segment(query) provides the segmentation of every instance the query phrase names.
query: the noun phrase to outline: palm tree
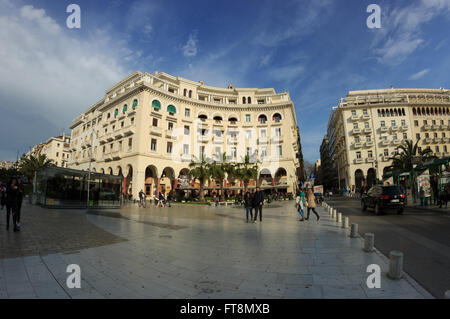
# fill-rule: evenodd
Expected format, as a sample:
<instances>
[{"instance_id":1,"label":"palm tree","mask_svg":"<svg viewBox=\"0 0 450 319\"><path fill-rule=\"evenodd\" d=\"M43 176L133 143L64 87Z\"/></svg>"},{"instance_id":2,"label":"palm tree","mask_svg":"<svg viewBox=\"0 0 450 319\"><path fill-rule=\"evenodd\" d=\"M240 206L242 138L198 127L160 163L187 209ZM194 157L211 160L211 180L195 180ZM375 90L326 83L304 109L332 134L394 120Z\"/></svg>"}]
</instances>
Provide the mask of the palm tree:
<instances>
[{"instance_id":1,"label":"palm tree","mask_svg":"<svg viewBox=\"0 0 450 319\"><path fill-rule=\"evenodd\" d=\"M215 180L219 180L220 182L220 190L221 194L220 197L220 201L224 201L225 199L225 195L224 190L223 183L225 179L225 176L228 170L229 163L226 163L226 153L222 153L222 161L218 164L215 160L213 163L209 164L210 176Z\"/></svg>"},{"instance_id":2,"label":"palm tree","mask_svg":"<svg viewBox=\"0 0 450 319\"><path fill-rule=\"evenodd\" d=\"M205 182L210 178L211 172L209 168L209 164L205 159L204 154L201 154L201 157L199 161L198 158L195 162L193 159L189 165L190 170L189 174L192 178L197 179L200 181L200 202L204 202L205 201L204 194L204 186Z\"/></svg>"},{"instance_id":3,"label":"palm tree","mask_svg":"<svg viewBox=\"0 0 450 319\"><path fill-rule=\"evenodd\" d=\"M22 157L19 162L19 170L21 174L25 175L28 179L30 181L32 181L34 177L36 171L44 167L55 166L52 159L46 158L48 157L44 154L39 154L36 156L34 156L30 154L29 156L22 156Z\"/></svg>"},{"instance_id":4,"label":"palm tree","mask_svg":"<svg viewBox=\"0 0 450 319\"><path fill-rule=\"evenodd\" d=\"M409 172L411 172L413 168L413 158L417 156L421 157L423 161L431 160L436 157L432 155L432 150L428 148L422 150L418 153L418 147L419 139L414 145L412 140L406 140L395 149L398 151L394 156L388 159L392 160L392 165L388 167L394 170L406 170Z\"/></svg>"},{"instance_id":5,"label":"palm tree","mask_svg":"<svg viewBox=\"0 0 450 319\"><path fill-rule=\"evenodd\" d=\"M245 194L248 190L248 185L251 179L256 179L257 177L258 172L257 163L256 165L250 162L250 158L248 154L244 157L244 162L237 165L236 171L236 175L244 184L244 192Z\"/></svg>"}]
</instances>

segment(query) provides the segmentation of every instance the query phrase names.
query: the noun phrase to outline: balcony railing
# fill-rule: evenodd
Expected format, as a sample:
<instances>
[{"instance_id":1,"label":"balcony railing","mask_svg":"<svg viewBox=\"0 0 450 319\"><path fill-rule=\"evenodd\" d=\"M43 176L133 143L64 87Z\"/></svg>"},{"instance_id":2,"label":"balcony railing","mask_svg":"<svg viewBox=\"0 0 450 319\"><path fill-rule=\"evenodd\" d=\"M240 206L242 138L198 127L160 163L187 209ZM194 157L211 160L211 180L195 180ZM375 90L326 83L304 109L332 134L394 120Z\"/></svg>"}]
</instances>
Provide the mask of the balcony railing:
<instances>
[{"instance_id":1,"label":"balcony railing","mask_svg":"<svg viewBox=\"0 0 450 319\"><path fill-rule=\"evenodd\" d=\"M150 134L152 135L161 136L162 134L162 128L160 127L155 126L151 126L150 129Z\"/></svg>"},{"instance_id":2,"label":"balcony railing","mask_svg":"<svg viewBox=\"0 0 450 319\"><path fill-rule=\"evenodd\" d=\"M441 126L437 124L433 124L432 127L433 130L438 130L440 127Z\"/></svg>"},{"instance_id":3,"label":"balcony railing","mask_svg":"<svg viewBox=\"0 0 450 319\"><path fill-rule=\"evenodd\" d=\"M367 127L363 129L364 133L367 134L371 134L372 133L372 129L369 127Z\"/></svg>"},{"instance_id":4,"label":"balcony railing","mask_svg":"<svg viewBox=\"0 0 450 319\"><path fill-rule=\"evenodd\" d=\"M422 126L423 130L431 130L431 125L424 125Z\"/></svg>"},{"instance_id":5,"label":"balcony railing","mask_svg":"<svg viewBox=\"0 0 450 319\"><path fill-rule=\"evenodd\" d=\"M427 144L432 142L432 139L430 138L425 138L424 141L424 143L428 143Z\"/></svg>"},{"instance_id":6,"label":"balcony railing","mask_svg":"<svg viewBox=\"0 0 450 319\"><path fill-rule=\"evenodd\" d=\"M374 146L374 142L372 141L366 141L365 145L367 146L365 147L373 147Z\"/></svg>"},{"instance_id":7,"label":"balcony railing","mask_svg":"<svg viewBox=\"0 0 450 319\"><path fill-rule=\"evenodd\" d=\"M448 125L444 124L441 124L440 127L441 130L447 130L448 129Z\"/></svg>"},{"instance_id":8,"label":"balcony railing","mask_svg":"<svg viewBox=\"0 0 450 319\"><path fill-rule=\"evenodd\" d=\"M356 158L355 160L354 158L354 163L357 164L362 164L363 163L363 159L361 158Z\"/></svg>"},{"instance_id":9,"label":"balcony railing","mask_svg":"<svg viewBox=\"0 0 450 319\"><path fill-rule=\"evenodd\" d=\"M386 146L390 144L390 141L386 139L387 140L382 140L381 143L381 145Z\"/></svg>"},{"instance_id":10,"label":"balcony railing","mask_svg":"<svg viewBox=\"0 0 450 319\"><path fill-rule=\"evenodd\" d=\"M353 136L354 135L359 134L361 133L361 129L357 128L354 128L352 131Z\"/></svg>"},{"instance_id":11,"label":"balcony railing","mask_svg":"<svg viewBox=\"0 0 450 319\"><path fill-rule=\"evenodd\" d=\"M388 131L388 127L384 126L381 126L380 128L380 132L387 132Z\"/></svg>"},{"instance_id":12,"label":"balcony railing","mask_svg":"<svg viewBox=\"0 0 450 319\"><path fill-rule=\"evenodd\" d=\"M366 120L371 118L370 115L371 114L363 114L362 118Z\"/></svg>"},{"instance_id":13,"label":"balcony railing","mask_svg":"<svg viewBox=\"0 0 450 319\"><path fill-rule=\"evenodd\" d=\"M370 157L366 158L366 160L367 163L371 163L375 162L375 159L373 157Z\"/></svg>"},{"instance_id":14,"label":"balcony railing","mask_svg":"<svg viewBox=\"0 0 450 319\"><path fill-rule=\"evenodd\" d=\"M360 118L356 115L352 115L350 119L353 121L358 121L359 119Z\"/></svg>"},{"instance_id":15,"label":"balcony railing","mask_svg":"<svg viewBox=\"0 0 450 319\"><path fill-rule=\"evenodd\" d=\"M397 139L393 139L392 142L393 145L400 145L401 144L401 140Z\"/></svg>"},{"instance_id":16,"label":"balcony railing","mask_svg":"<svg viewBox=\"0 0 450 319\"><path fill-rule=\"evenodd\" d=\"M447 137L442 137L442 143L448 143L449 142L449 138Z\"/></svg>"},{"instance_id":17,"label":"balcony railing","mask_svg":"<svg viewBox=\"0 0 450 319\"><path fill-rule=\"evenodd\" d=\"M405 124L406 125L403 125L400 127L402 131L408 130L409 126Z\"/></svg>"},{"instance_id":18,"label":"balcony railing","mask_svg":"<svg viewBox=\"0 0 450 319\"><path fill-rule=\"evenodd\" d=\"M357 149L362 147L362 142L357 142L353 143L354 148Z\"/></svg>"},{"instance_id":19,"label":"balcony railing","mask_svg":"<svg viewBox=\"0 0 450 319\"><path fill-rule=\"evenodd\" d=\"M433 142L436 143L440 143L441 142L441 138L437 137L435 137L434 139L433 137Z\"/></svg>"},{"instance_id":20,"label":"balcony railing","mask_svg":"<svg viewBox=\"0 0 450 319\"><path fill-rule=\"evenodd\" d=\"M394 131L392 132L397 131L399 130L399 127L397 126L391 126L391 131Z\"/></svg>"}]
</instances>

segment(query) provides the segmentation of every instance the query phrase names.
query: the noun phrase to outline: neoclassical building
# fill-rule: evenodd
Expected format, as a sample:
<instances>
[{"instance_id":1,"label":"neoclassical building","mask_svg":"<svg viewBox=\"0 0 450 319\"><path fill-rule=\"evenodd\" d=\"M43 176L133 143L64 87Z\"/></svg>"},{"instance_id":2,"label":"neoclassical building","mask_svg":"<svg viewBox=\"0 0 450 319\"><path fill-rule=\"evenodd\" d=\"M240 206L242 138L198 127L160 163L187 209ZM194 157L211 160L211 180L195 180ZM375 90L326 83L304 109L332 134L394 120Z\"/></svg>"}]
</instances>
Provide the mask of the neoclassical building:
<instances>
[{"instance_id":1,"label":"neoclassical building","mask_svg":"<svg viewBox=\"0 0 450 319\"><path fill-rule=\"evenodd\" d=\"M227 161L242 162L248 153L253 163L258 161L259 179L250 183L250 187L255 187L257 182L264 189L277 189L294 193L298 184L296 172L299 167L299 136L294 105L288 93L276 93L274 89L236 88L230 85L226 88L220 88L159 72L153 74L135 72L106 91L106 96L74 119L70 126L72 130L70 168L125 176L124 189L136 199L141 188L150 197L162 190L181 189L192 189L198 187L198 181L189 180L189 163L203 154L208 161L220 161L224 152L227 156ZM225 188L236 190L242 189L241 182L226 182ZM210 180L207 185L207 190L214 190L221 186Z\"/></svg>"},{"instance_id":2,"label":"neoclassical building","mask_svg":"<svg viewBox=\"0 0 450 319\"><path fill-rule=\"evenodd\" d=\"M391 157L397 152L397 148L405 139L412 140L415 144L419 139L418 150L430 148L435 156L441 158L450 156L450 90L446 89L392 89L350 91L331 112L327 128L328 152L330 156L336 164L340 187L356 191L366 182L371 186L377 179L381 181L386 168L392 164Z\"/></svg>"}]
</instances>

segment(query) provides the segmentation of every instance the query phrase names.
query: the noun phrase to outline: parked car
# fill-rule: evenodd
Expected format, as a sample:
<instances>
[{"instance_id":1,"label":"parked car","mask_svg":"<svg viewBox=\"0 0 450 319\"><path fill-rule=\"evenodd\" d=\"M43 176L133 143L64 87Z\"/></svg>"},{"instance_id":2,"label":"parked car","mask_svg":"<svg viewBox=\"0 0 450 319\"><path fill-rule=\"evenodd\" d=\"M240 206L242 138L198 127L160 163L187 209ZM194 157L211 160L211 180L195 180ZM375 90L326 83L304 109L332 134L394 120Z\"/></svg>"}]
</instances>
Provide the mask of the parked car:
<instances>
[{"instance_id":1,"label":"parked car","mask_svg":"<svg viewBox=\"0 0 450 319\"><path fill-rule=\"evenodd\" d=\"M362 194L361 202L362 210L366 211L367 207L373 208L376 215L379 215L381 212L391 210L396 210L398 214L402 214L404 210L406 197L403 189L397 186L393 186L375 185L366 193Z\"/></svg>"}]
</instances>

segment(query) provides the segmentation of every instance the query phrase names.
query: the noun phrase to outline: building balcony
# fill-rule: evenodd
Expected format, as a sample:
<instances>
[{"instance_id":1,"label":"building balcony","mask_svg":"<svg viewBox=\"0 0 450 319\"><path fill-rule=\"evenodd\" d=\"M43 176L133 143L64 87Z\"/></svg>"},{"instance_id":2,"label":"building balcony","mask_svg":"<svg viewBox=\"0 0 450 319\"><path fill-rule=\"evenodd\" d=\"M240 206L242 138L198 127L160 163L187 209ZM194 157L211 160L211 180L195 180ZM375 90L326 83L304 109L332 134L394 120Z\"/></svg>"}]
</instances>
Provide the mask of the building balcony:
<instances>
[{"instance_id":1,"label":"building balcony","mask_svg":"<svg viewBox=\"0 0 450 319\"><path fill-rule=\"evenodd\" d=\"M434 139L433 137L433 142L436 143L440 143L441 142L441 138L437 137L435 137Z\"/></svg>"},{"instance_id":2,"label":"building balcony","mask_svg":"<svg viewBox=\"0 0 450 319\"><path fill-rule=\"evenodd\" d=\"M237 144L238 142L238 138L236 137L228 137L227 140L227 144Z\"/></svg>"},{"instance_id":3,"label":"building balcony","mask_svg":"<svg viewBox=\"0 0 450 319\"><path fill-rule=\"evenodd\" d=\"M399 127L397 126L391 126L391 131L394 132L398 131L399 129Z\"/></svg>"},{"instance_id":4,"label":"building balcony","mask_svg":"<svg viewBox=\"0 0 450 319\"><path fill-rule=\"evenodd\" d=\"M428 144L432 142L432 139L430 138L426 138L423 140L425 144L426 142Z\"/></svg>"},{"instance_id":5,"label":"building balcony","mask_svg":"<svg viewBox=\"0 0 450 319\"><path fill-rule=\"evenodd\" d=\"M166 138L174 140L177 140L177 136L174 134L173 130L166 130L165 135Z\"/></svg>"},{"instance_id":6,"label":"building balcony","mask_svg":"<svg viewBox=\"0 0 450 319\"><path fill-rule=\"evenodd\" d=\"M440 158L444 156L442 152L436 152L435 155L436 157Z\"/></svg>"},{"instance_id":7,"label":"building balcony","mask_svg":"<svg viewBox=\"0 0 450 319\"><path fill-rule=\"evenodd\" d=\"M382 162L388 162L390 160L389 157L390 156L382 156L381 159Z\"/></svg>"},{"instance_id":8,"label":"building balcony","mask_svg":"<svg viewBox=\"0 0 450 319\"><path fill-rule=\"evenodd\" d=\"M214 135L213 140L214 143L217 144L222 144L223 142L223 136L220 136Z\"/></svg>"},{"instance_id":9,"label":"building balcony","mask_svg":"<svg viewBox=\"0 0 450 319\"><path fill-rule=\"evenodd\" d=\"M106 152L104 153L103 154L103 159L106 161L112 161L113 157L112 158L112 153L110 152Z\"/></svg>"},{"instance_id":10,"label":"building balcony","mask_svg":"<svg viewBox=\"0 0 450 319\"><path fill-rule=\"evenodd\" d=\"M440 127L441 126L437 124L433 124L432 127L433 130L438 130Z\"/></svg>"},{"instance_id":11,"label":"building balcony","mask_svg":"<svg viewBox=\"0 0 450 319\"><path fill-rule=\"evenodd\" d=\"M380 132L387 132L388 131L388 127L384 126L383 126L381 127L380 128Z\"/></svg>"},{"instance_id":12,"label":"building balcony","mask_svg":"<svg viewBox=\"0 0 450 319\"><path fill-rule=\"evenodd\" d=\"M373 147L374 146L374 142L372 141L366 141L365 144L366 147Z\"/></svg>"},{"instance_id":13,"label":"building balcony","mask_svg":"<svg viewBox=\"0 0 450 319\"><path fill-rule=\"evenodd\" d=\"M200 134L196 137L198 138L198 142L207 142L211 139L210 138L209 134L203 134L205 135Z\"/></svg>"},{"instance_id":14,"label":"building balcony","mask_svg":"<svg viewBox=\"0 0 450 319\"><path fill-rule=\"evenodd\" d=\"M363 114L362 118L365 120L367 120L371 118L370 114Z\"/></svg>"},{"instance_id":15,"label":"building balcony","mask_svg":"<svg viewBox=\"0 0 450 319\"><path fill-rule=\"evenodd\" d=\"M363 130L364 134L371 134L372 133L372 129L370 127L368 128L364 128Z\"/></svg>"},{"instance_id":16,"label":"building balcony","mask_svg":"<svg viewBox=\"0 0 450 319\"><path fill-rule=\"evenodd\" d=\"M112 133L108 133L105 137L107 142L110 142L114 140Z\"/></svg>"},{"instance_id":17,"label":"building balcony","mask_svg":"<svg viewBox=\"0 0 450 319\"><path fill-rule=\"evenodd\" d=\"M354 144L353 142L353 147L356 149L358 149L362 147L362 142L355 142Z\"/></svg>"},{"instance_id":18,"label":"building balcony","mask_svg":"<svg viewBox=\"0 0 450 319\"><path fill-rule=\"evenodd\" d=\"M122 158L122 151L120 150L116 150L112 152L111 151L111 156L113 160L118 160Z\"/></svg>"},{"instance_id":19,"label":"building balcony","mask_svg":"<svg viewBox=\"0 0 450 319\"><path fill-rule=\"evenodd\" d=\"M115 133L114 131L114 135L115 139L119 139L123 137L123 133L121 129L119 131L118 129Z\"/></svg>"},{"instance_id":20,"label":"building balcony","mask_svg":"<svg viewBox=\"0 0 450 319\"><path fill-rule=\"evenodd\" d=\"M403 131L408 130L409 126L405 124L406 125L403 125L399 128Z\"/></svg>"},{"instance_id":21,"label":"building balcony","mask_svg":"<svg viewBox=\"0 0 450 319\"><path fill-rule=\"evenodd\" d=\"M352 115L350 118L351 121L358 121L359 119L360 118L356 115Z\"/></svg>"},{"instance_id":22,"label":"building balcony","mask_svg":"<svg viewBox=\"0 0 450 319\"><path fill-rule=\"evenodd\" d=\"M390 143L390 141L386 139L387 140L382 140L380 144L383 146L388 146Z\"/></svg>"},{"instance_id":23,"label":"building balcony","mask_svg":"<svg viewBox=\"0 0 450 319\"><path fill-rule=\"evenodd\" d=\"M128 136L133 134L135 133L135 129L134 125L128 125L123 128L123 132L124 136Z\"/></svg>"},{"instance_id":24,"label":"building balcony","mask_svg":"<svg viewBox=\"0 0 450 319\"><path fill-rule=\"evenodd\" d=\"M267 137L261 137L257 139L257 143L260 144L267 144L268 142L268 141Z\"/></svg>"},{"instance_id":25,"label":"building balcony","mask_svg":"<svg viewBox=\"0 0 450 319\"><path fill-rule=\"evenodd\" d=\"M424 125L422 126L423 130L428 131L426 130L431 130L431 125Z\"/></svg>"},{"instance_id":26,"label":"building balcony","mask_svg":"<svg viewBox=\"0 0 450 319\"><path fill-rule=\"evenodd\" d=\"M442 137L442 143L448 143L449 142L449 138L447 137Z\"/></svg>"},{"instance_id":27,"label":"building balcony","mask_svg":"<svg viewBox=\"0 0 450 319\"><path fill-rule=\"evenodd\" d=\"M440 126L440 130L447 130L448 129L448 125L442 124Z\"/></svg>"},{"instance_id":28,"label":"building balcony","mask_svg":"<svg viewBox=\"0 0 450 319\"><path fill-rule=\"evenodd\" d=\"M283 141L283 137L281 136L275 136L271 138L271 143L276 144L282 143Z\"/></svg>"},{"instance_id":29,"label":"building balcony","mask_svg":"<svg viewBox=\"0 0 450 319\"><path fill-rule=\"evenodd\" d=\"M352 134L354 135L361 134L361 129L357 128L355 128L352 130Z\"/></svg>"},{"instance_id":30,"label":"building balcony","mask_svg":"<svg viewBox=\"0 0 450 319\"><path fill-rule=\"evenodd\" d=\"M376 160L372 157L368 157L370 158L366 158L366 162L369 163L374 163L375 161Z\"/></svg>"},{"instance_id":31,"label":"building balcony","mask_svg":"<svg viewBox=\"0 0 450 319\"><path fill-rule=\"evenodd\" d=\"M354 164L362 164L363 163L363 159L361 158L356 158L358 159L354 159Z\"/></svg>"},{"instance_id":32,"label":"building balcony","mask_svg":"<svg viewBox=\"0 0 450 319\"><path fill-rule=\"evenodd\" d=\"M151 135L160 136L162 135L162 129L161 127L151 126L150 129L150 133Z\"/></svg>"},{"instance_id":33,"label":"building balcony","mask_svg":"<svg viewBox=\"0 0 450 319\"><path fill-rule=\"evenodd\" d=\"M397 139L393 139L395 140L392 140L392 144L395 145L400 145L401 144L401 140Z\"/></svg>"}]
</instances>

